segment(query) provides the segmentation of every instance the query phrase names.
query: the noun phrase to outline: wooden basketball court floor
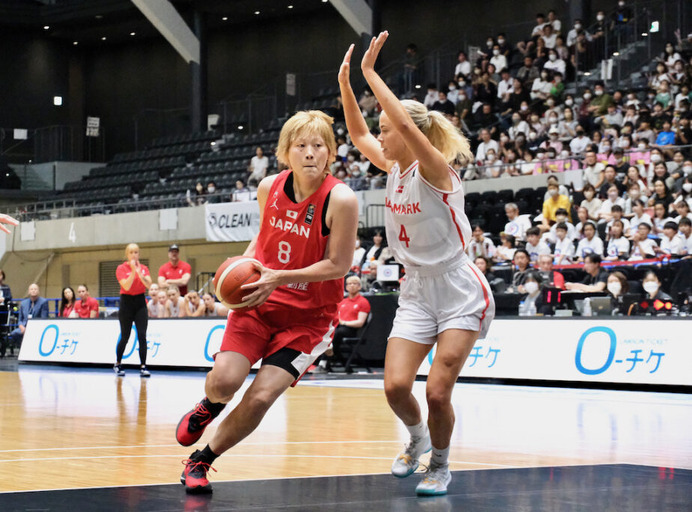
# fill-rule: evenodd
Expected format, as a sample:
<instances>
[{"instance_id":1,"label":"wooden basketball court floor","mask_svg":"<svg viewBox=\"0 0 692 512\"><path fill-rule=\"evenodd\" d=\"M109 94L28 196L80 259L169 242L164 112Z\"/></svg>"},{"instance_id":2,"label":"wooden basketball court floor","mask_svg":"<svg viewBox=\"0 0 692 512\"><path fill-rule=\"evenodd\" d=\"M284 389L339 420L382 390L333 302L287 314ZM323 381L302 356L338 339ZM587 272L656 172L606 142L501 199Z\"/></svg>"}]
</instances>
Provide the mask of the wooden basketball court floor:
<instances>
[{"instance_id":1,"label":"wooden basketball court floor","mask_svg":"<svg viewBox=\"0 0 692 512\"><path fill-rule=\"evenodd\" d=\"M447 497L419 498L413 493L420 475L399 480L388 474L391 460L407 440L406 431L389 410L383 394L381 377L355 379L309 378L283 396L270 411L256 432L216 461L210 477L215 492L208 496L187 496L179 480L183 461L193 450L177 445L173 434L179 418L202 397L204 372L154 372L148 381L131 369L125 378L116 378L109 369L16 365L0 372L0 511L90 511L131 510L174 511L261 510L284 511L590 511L692 511L692 395L682 394L459 383L454 398L457 419L450 458L453 477ZM416 382L415 393L423 404L424 382ZM213 424L198 445L202 448L213 430Z\"/></svg>"}]
</instances>

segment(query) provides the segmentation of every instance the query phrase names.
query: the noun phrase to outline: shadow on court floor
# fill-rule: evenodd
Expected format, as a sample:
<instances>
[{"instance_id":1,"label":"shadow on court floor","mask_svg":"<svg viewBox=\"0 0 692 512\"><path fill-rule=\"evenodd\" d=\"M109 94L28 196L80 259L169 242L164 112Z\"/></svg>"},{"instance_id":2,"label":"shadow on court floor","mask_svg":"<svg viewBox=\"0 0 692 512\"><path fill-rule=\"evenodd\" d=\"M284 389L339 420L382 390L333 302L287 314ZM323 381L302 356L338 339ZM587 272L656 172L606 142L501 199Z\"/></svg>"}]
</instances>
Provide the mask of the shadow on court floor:
<instances>
[{"instance_id":1,"label":"shadow on court floor","mask_svg":"<svg viewBox=\"0 0 692 512\"><path fill-rule=\"evenodd\" d=\"M418 499L414 493L419 475L400 480L387 475L372 475L229 482L215 482L213 495L188 496L181 485L161 485L11 493L0 495L0 511L52 511L75 510L79 512L134 511L252 511L355 512L462 511L466 512L529 511L637 511L678 512L692 509L692 471L686 470L628 465L597 465L472 471L455 471L447 496Z\"/></svg>"}]
</instances>

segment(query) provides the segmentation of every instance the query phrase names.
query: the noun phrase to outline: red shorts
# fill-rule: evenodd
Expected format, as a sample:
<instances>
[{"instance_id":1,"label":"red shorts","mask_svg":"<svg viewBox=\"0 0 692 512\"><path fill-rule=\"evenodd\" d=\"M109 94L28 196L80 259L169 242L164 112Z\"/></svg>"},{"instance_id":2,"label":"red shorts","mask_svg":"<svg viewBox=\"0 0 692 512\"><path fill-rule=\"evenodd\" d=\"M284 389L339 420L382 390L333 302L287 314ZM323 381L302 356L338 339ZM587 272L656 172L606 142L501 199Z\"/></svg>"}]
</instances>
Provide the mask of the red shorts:
<instances>
[{"instance_id":1,"label":"red shorts","mask_svg":"<svg viewBox=\"0 0 692 512\"><path fill-rule=\"evenodd\" d=\"M301 357L299 374L304 373L316 358L324 352L331 342L338 318L336 305L314 309L299 309L295 307L272 303L267 303L246 312L233 312L229 315L220 350L237 352L245 356L253 364L286 347L302 353L305 357Z\"/></svg>"}]
</instances>

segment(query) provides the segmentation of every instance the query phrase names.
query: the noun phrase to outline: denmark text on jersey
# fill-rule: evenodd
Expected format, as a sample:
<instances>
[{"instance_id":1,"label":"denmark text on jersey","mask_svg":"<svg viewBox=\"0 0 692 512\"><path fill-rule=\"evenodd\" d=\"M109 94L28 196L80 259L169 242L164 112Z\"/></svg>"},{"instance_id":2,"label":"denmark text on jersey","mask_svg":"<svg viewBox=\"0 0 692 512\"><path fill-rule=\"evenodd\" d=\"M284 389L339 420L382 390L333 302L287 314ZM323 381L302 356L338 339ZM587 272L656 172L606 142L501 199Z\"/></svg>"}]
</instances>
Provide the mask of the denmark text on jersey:
<instances>
[{"instance_id":1,"label":"denmark text on jersey","mask_svg":"<svg viewBox=\"0 0 692 512\"><path fill-rule=\"evenodd\" d=\"M406 204L402 204L392 203L387 197L385 200L385 207L390 209L394 214L405 215L410 215L422 212L419 202L410 203Z\"/></svg>"}]
</instances>

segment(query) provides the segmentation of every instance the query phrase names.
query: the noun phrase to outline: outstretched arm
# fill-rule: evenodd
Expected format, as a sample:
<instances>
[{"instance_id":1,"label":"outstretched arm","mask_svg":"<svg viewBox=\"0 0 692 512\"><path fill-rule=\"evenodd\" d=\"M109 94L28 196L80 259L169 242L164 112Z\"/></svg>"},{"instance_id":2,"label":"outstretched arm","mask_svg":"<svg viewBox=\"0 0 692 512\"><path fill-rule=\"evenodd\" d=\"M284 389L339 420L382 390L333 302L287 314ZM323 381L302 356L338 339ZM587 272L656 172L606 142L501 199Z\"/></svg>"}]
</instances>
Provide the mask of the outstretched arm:
<instances>
[{"instance_id":1,"label":"outstretched arm","mask_svg":"<svg viewBox=\"0 0 692 512\"><path fill-rule=\"evenodd\" d=\"M383 155L379 142L370 132L359 107L350 83L350 62L354 47L352 43L346 53L338 74L338 78L343 104L346 123L351 139L358 150L375 166L388 172L391 167L391 163L387 162Z\"/></svg>"},{"instance_id":2,"label":"outstretched arm","mask_svg":"<svg viewBox=\"0 0 692 512\"><path fill-rule=\"evenodd\" d=\"M425 179L437 187L445 189L451 188L451 181L448 163L440 152L434 147L423 133L415 124L397 97L390 89L374 69L375 62L388 36L388 31L380 32L378 37L372 39L370 45L363 58L361 65L363 74L375 95L392 124L393 129L397 131L420 164L419 171Z\"/></svg>"}]
</instances>

